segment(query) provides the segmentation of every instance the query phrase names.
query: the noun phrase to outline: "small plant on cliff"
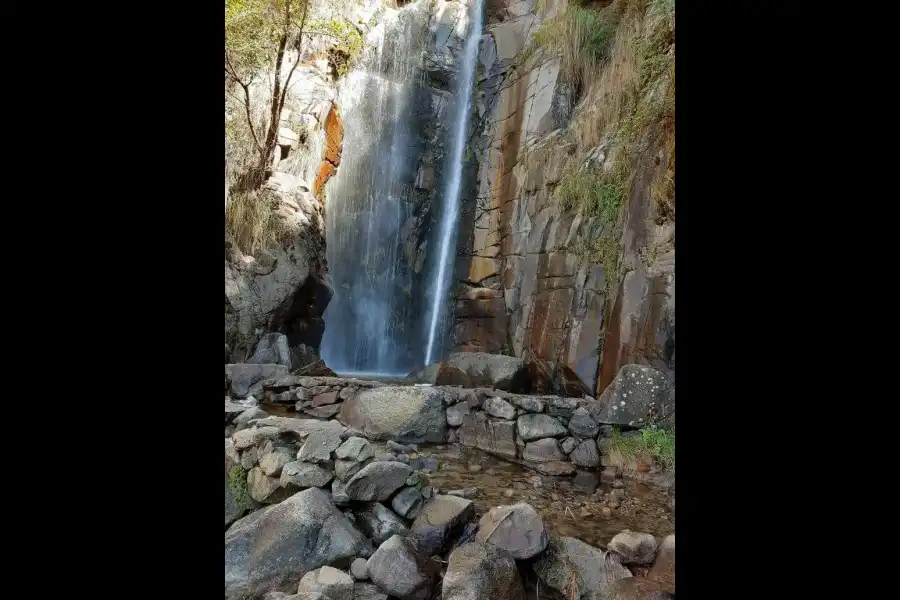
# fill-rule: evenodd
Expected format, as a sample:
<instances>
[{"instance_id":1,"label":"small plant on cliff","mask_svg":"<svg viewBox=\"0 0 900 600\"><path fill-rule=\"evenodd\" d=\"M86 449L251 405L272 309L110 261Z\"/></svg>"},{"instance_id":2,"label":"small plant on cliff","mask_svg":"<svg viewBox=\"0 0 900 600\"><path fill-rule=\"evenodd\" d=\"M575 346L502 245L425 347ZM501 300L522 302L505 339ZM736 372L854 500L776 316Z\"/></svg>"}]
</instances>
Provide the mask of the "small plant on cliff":
<instances>
[{"instance_id":1,"label":"small plant on cliff","mask_svg":"<svg viewBox=\"0 0 900 600\"><path fill-rule=\"evenodd\" d=\"M239 191L232 193L226 211L226 229L239 249L246 254L254 256L259 252L282 241L285 231L282 220L275 211L273 200L263 189L253 191Z\"/></svg>"},{"instance_id":2,"label":"small plant on cliff","mask_svg":"<svg viewBox=\"0 0 900 600\"><path fill-rule=\"evenodd\" d=\"M593 167L587 167L579 169L570 169L564 172L556 191L558 200L565 210L576 209L591 217L600 217L609 223L615 223L619 206L624 192L623 183L619 177L605 174Z\"/></svg>"},{"instance_id":3,"label":"small plant on cliff","mask_svg":"<svg viewBox=\"0 0 900 600\"><path fill-rule=\"evenodd\" d=\"M676 470L675 453L675 427L668 429L651 424L640 430L637 435L624 435L616 428L609 443L609 454L616 460L620 460L626 463L637 462L654 461L662 468L674 474Z\"/></svg>"},{"instance_id":4,"label":"small plant on cliff","mask_svg":"<svg viewBox=\"0 0 900 600\"><path fill-rule=\"evenodd\" d=\"M229 486L238 504L243 505L250 504L250 499L246 473L241 466L237 465L228 472L228 480Z\"/></svg>"},{"instance_id":5,"label":"small plant on cliff","mask_svg":"<svg viewBox=\"0 0 900 600\"><path fill-rule=\"evenodd\" d=\"M317 21L311 24L310 31L331 38L333 44L329 49L329 60L337 76L344 76L349 69L350 64L360 55L363 47L363 38L358 29L351 23L342 19L330 19L332 20Z\"/></svg>"}]
</instances>

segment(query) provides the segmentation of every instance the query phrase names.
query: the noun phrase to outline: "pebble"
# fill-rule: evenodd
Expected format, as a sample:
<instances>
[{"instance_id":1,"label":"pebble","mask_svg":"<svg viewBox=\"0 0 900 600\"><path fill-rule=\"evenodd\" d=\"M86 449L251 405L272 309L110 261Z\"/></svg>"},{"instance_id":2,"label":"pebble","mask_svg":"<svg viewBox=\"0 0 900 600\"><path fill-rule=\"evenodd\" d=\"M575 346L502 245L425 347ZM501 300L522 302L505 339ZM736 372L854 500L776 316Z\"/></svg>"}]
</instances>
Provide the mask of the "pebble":
<instances>
[{"instance_id":1,"label":"pebble","mask_svg":"<svg viewBox=\"0 0 900 600\"><path fill-rule=\"evenodd\" d=\"M590 517L592 514L592 512L586 508L582 508L580 512L580 516L583 517Z\"/></svg>"},{"instance_id":2,"label":"pebble","mask_svg":"<svg viewBox=\"0 0 900 600\"><path fill-rule=\"evenodd\" d=\"M496 469L492 468L488 468L490 469L485 470L485 474L491 476L495 476L498 474L497 473Z\"/></svg>"},{"instance_id":3,"label":"pebble","mask_svg":"<svg viewBox=\"0 0 900 600\"><path fill-rule=\"evenodd\" d=\"M531 482L532 482L534 488L538 488L542 487L543 482L541 477L536 475L531 478Z\"/></svg>"},{"instance_id":4,"label":"pebble","mask_svg":"<svg viewBox=\"0 0 900 600\"><path fill-rule=\"evenodd\" d=\"M559 494L555 493L552 493L551 495L551 499L555 501L559 500L560 498Z\"/></svg>"},{"instance_id":5,"label":"pebble","mask_svg":"<svg viewBox=\"0 0 900 600\"><path fill-rule=\"evenodd\" d=\"M482 466L477 464L470 464L468 467L468 471L472 473L478 473L482 471Z\"/></svg>"},{"instance_id":6,"label":"pebble","mask_svg":"<svg viewBox=\"0 0 900 600\"><path fill-rule=\"evenodd\" d=\"M617 489L624 488L624 482L621 482L623 481L616 479L613 483L613 487Z\"/></svg>"},{"instance_id":7,"label":"pebble","mask_svg":"<svg viewBox=\"0 0 900 600\"><path fill-rule=\"evenodd\" d=\"M527 489L527 487L524 483L518 482L514 482L513 484L513 488L519 490L523 490Z\"/></svg>"},{"instance_id":8,"label":"pebble","mask_svg":"<svg viewBox=\"0 0 900 600\"><path fill-rule=\"evenodd\" d=\"M401 453L396 456L396 461L401 463L408 464L410 460L410 456L406 454Z\"/></svg>"},{"instance_id":9,"label":"pebble","mask_svg":"<svg viewBox=\"0 0 900 600\"><path fill-rule=\"evenodd\" d=\"M602 514L606 517L607 517L611 516L612 512L611 508L609 507L603 507L602 510Z\"/></svg>"},{"instance_id":10,"label":"pebble","mask_svg":"<svg viewBox=\"0 0 900 600\"><path fill-rule=\"evenodd\" d=\"M504 496L508 498L512 498L514 495L514 491L511 489L506 489L504 492Z\"/></svg>"},{"instance_id":11,"label":"pebble","mask_svg":"<svg viewBox=\"0 0 900 600\"><path fill-rule=\"evenodd\" d=\"M364 558L356 558L351 564L350 571L351 575L357 580L364 580L368 579L367 560Z\"/></svg>"}]
</instances>

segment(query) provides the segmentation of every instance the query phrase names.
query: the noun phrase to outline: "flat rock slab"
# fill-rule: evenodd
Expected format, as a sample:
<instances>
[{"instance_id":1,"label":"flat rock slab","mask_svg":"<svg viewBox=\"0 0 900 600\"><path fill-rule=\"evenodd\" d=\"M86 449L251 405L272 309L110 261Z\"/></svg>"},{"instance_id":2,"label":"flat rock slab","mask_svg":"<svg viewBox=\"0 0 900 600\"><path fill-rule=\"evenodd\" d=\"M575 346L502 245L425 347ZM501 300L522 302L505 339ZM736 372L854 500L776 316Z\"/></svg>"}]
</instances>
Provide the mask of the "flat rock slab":
<instances>
[{"instance_id":1,"label":"flat rock slab","mask_svg":"<svg viewBox=\"0 0 900 600\"><path fill-rule=\"evenodd\" d=\"M404 443L445 442L447 433L447 423L445 409L450 392L432 387L406 386L388 386L360 391L356 396L342 403L338 418L341 422L371 440L393 440Z\"/></svg>"},{"instance_id":2,"label":"flat rock slab","mask_svg":"<svg viewBox=\"0 0 900 600\"><path fill-rule=\"evenodd\" d=\"M312 432L326 430L333 430L337 431L339 436L343 436L347 429L340 423L336 421L323 421L315 419L303 419L273 416L268 416L255 422L256 427L277 427L280 431L296 435L300 439L304 439L309 436Z\"/></svg>"},{"instance_id":3,"label":"flat rock slab","mask_svg":"<svg viewBox=\"0 0 900 600\"><path fill-rule=\"evenodd\" d=\"M288 376L288 367L278 364L257 364L237 363L225 365L225 375L229 378L231 392L234 397L243 398L251 393L251 388L262 390L262 384L264 380Z\"/></svg>"},{"instance_id":4,"label":"flat rock slab","mask_svg":"<svg viewBox=\"0 0 900 600\"><path fill-rule=\"evenodd\" d=\"M549 415L543 414L526 414L519 417L517 421L517 427L519 435L526 442L543 438L558 437L563 437L569 435L566 427L557 419Z\"/></svg>"},{"instance_id":5,"label":"flat rock slab","mask_svg":"<svg viewBox=\"0 0 900 600\"><path fill-rule=\"evenodd\" d=\"M347 483L345 492L351 500L374 502L383 502L388 500L400 487L404 486L407 478L412 474L413 470L409 465L395 461L371 462L352 477Z\"/></svg>"},{"instance_id":6,"label":"flat rock slab","mask_svg":"<svg viewBox=\"0 0 900 600\"><path fill-rule=\"evenodd\" d=\"M322 566L348 564L353 557L371 554L371 544L332 503L329 494L316 487L298 493L275 505L255 512L235 522L225 533L225 598L229 600L247 597L260 597L268 590L293 592L300 578L307 573Z\"/></svg>"}]
</instances>

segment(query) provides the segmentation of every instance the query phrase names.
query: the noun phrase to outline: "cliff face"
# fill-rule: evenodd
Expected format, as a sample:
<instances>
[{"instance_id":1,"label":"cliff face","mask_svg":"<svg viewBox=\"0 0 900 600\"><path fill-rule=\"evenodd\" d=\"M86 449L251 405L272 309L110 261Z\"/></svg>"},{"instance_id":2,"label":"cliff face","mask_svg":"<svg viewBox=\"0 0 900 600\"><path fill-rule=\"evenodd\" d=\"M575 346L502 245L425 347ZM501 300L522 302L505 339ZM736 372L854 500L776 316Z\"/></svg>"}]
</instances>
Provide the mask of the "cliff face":
<instances>
[{"instance_id":1,"label":"cliff face","mask_svg":"<svg viewBox=\"0 0 900 600\"><path fill-rule=\"evenodd\" d=\"M482 41L478 96L480 121L473 144L478 165L478 191L466 206L459 246L455 339L458 349L509 353L540 358L562 379L576 375L592 393L604 388L624 363L649 364L674 377L675 310L674 243L674 60L674 14L664 3L617 2L600 12L616 30L598 70L573 84L565 50L548 45L546 31L573 9L562 0L489 1L488 26ZM594 204L591 189L604 192Z\"/></svg>"}]
</instances>

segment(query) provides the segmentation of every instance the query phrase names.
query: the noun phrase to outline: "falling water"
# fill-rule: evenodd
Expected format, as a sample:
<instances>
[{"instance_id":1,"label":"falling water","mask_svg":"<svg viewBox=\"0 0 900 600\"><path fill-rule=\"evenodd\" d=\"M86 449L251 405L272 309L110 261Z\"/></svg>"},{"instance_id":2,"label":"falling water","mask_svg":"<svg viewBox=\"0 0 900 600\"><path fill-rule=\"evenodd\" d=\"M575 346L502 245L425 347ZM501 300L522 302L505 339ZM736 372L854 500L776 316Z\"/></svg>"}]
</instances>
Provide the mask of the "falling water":
<instances>
[{"instance_id":1,"label":"falling water","mask_svg":"<svg viewBox=\"0 0 900 600\"><path fill-rule=\"evenodd\" d=\"M409 295L414 285L409 267L400 260L401 228L412 212L415 173L420 147L415 114L424 86L422 51L429 14L429 2L422 0L393 12L370 33L367 54L341 85L337 100L344 119L342 163L326 188L326 255L334 293L324 314L325 325L320 354L330 368L342 374L392 376L405 376L419 359L409 346L410 325L421 320Z\"/></svg>"},{"instance_id":2,"label":"falling water","mask_svg":"<svg viewBox=\"0 0 900 600\"><path fill-rule=\"evenodd\" d=\"M465 147L469 118L471 112L472 86L475 73L478 53L478 43L481 37L483 0L471 0L475 4L471 12L473 20L460 62L460 79L457 89L459 108L456 118L454 135L451 148L451 159L449 175L442 194L443 206L439 235L440 245L437 273L433 292L427 343L425 353L425 364L431 364L434 358L438 327L447 304L447 293L453 274L455 257L450 254L455 248L457 239L460 210L460 195Z\"/></svg>"}]
</instances>

